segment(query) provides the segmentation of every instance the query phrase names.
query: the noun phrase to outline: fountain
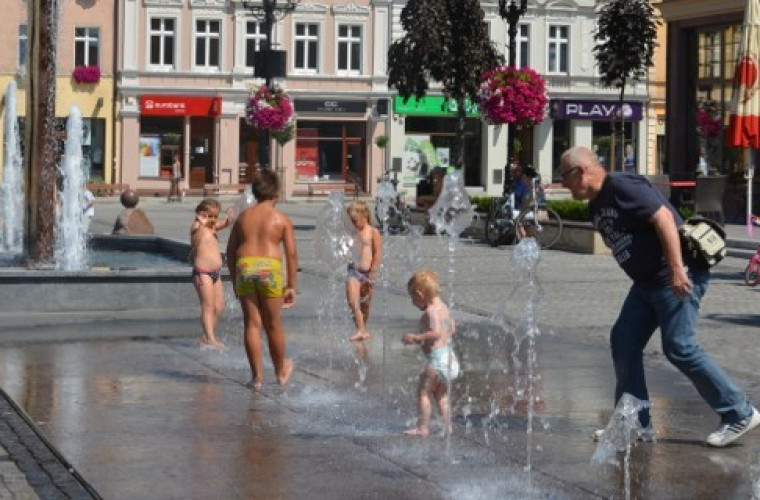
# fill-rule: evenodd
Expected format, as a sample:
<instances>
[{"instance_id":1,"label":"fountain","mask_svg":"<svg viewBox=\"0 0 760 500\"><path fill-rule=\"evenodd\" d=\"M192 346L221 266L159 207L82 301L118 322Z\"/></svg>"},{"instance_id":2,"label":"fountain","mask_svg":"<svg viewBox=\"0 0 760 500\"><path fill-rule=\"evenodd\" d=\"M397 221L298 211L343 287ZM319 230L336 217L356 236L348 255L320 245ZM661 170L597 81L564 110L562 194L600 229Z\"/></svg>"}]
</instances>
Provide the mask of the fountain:
<instances>
[{"instance_id":1,"label":"fountain","mask_svg":"<svg viewBox=\"0 0 760 500\"><path fill-rule=\"evenodd\" d=\"M59 198L59 209L56 223L54 256L56 268L69 271L74 270L84 270L87 264L86 253L87 237L84 210L85 201L84 194L87 179L82 164L82 116L80 110L72 105L66 127L66 138L64 155L59 170L62 181L62 188L58 194Z\"/></svg>"},{"instance_id":2,"label":"fountain","mask_svg":"<svg viewBox=\"0 0 760 500\"><path fill-rule=\"evenodd\" d=\"M0 217L2 225L0 248L5 254L23 254L24 192L24 180L23 161L16 108L17 104L16 99L17 87L15 81L11 81L7 88L5 95L4 144L4 164L2 180L0 187Z\"/></svg>"}]
</instances>

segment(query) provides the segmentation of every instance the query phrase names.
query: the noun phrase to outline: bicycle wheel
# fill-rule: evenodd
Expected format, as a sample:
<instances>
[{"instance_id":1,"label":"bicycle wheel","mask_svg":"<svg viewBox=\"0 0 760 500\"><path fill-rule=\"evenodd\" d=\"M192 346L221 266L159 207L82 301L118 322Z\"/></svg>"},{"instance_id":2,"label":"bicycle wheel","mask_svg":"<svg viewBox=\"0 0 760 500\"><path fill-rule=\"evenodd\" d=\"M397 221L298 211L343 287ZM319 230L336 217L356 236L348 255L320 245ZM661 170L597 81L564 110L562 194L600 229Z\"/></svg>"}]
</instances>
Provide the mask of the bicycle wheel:
<instances>
[{"instance_id":1,"label":"bicycle wheel","mask_svg":"<svg viewBox=\"0 0 760 500\"><path fill-rule=\"evenodd\" d=\"M561 235L562 229L562 221L557 212L550 208L545 206L541 206L535 211L531 208L524 209L518 216L516 220L516 233L518 238L527 236L536 238L541 248L548 249L557 243Z\"/></svg>"},{"instance_id":2,"label":"bicycle wheel","mask_svg":"<svg viewBox=\"0 0 760 500\"><path fill-rule=\"evenodd\" d=\"M502 226L501 222L503 219L502 211L498 205L494 205L489 211L485 227L485 240L493 247L497 247L502 239Z\"/></svg>"},{"instance_id":3,"label":"bicycle wheel","mask_svg":"<svg viewBox=\"0 0 760 500\"><path fill-rule=\"evenodd\" d=\"M757 264L752 262L747 265L744 272L744 276L745 284L753 287L757 285L760 280L760 271Z\"/></svg>"}]
</instances>

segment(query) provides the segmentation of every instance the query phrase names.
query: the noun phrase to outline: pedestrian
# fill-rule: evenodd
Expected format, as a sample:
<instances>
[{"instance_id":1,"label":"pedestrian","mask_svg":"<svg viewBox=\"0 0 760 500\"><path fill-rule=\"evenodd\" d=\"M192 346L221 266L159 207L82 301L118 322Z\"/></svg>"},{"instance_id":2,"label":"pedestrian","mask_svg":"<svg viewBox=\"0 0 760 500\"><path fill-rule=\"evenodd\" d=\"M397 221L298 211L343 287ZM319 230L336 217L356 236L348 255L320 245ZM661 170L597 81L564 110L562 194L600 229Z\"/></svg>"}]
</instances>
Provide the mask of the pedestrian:
<instances>
[{"instance_id":1,"label":"pedestrian","mask_svg":"<svg viewBox=\"0 0 760 500\"><path fill-rule=\"evenodd\" d=\"M83 195L83 215L84 233L88 233L90 224L95 214L94 203L95 205L95 199L94 195L91 190L85 187Z\"/></svg>"},{"instance_id":2,"label":"pedestrian","mask_svg":"<svg viewBox=\"0 0 760 500\"><path fill-rule=\"evenodd\" d=\"M449 382L459 375L459 364L450 342L455 330L455 324L448 308L439 295L439 283L437 274L430 270L421 270L413 275L406 285L413 304L423 312L419 322L418 332L405 334L402 338L404 345L419 344L427 360L420 375L418 387L418 418L416 426L405 431L406 435L426 437L429 433L429 429L433 398L436 402L443 422L445 434L450 434L452 429L449 406Z\"/></svg>"},{"instance_id":3,"label":"pedestrian","mask_svg":"<svg viewBox=\"0 0 760 500\"><path fill-rule=\"evenodd\" d=\"M349 205L347 212L357 232L354 239L353 256L352 261L348 264L346 286L346 297L353 316L356 329L356 333L349 338L354 341L370 339L370 334L367 330L367 325L374 288L374 284L380 264L382 249L382 237L379 230L372 226L370 212L365 201L357 201Z\"/></svg>"},{"instance_id":4,"label":"pedestrian","mask_svg":"<svg viewBox=\"0 0 760 500\"><path fill-rule=\"evenodd\" d=\"M278 382L284 386L293 372L293 361L286 357L286 342L281 320L281 309L292 307L295 303L295 294L297 283L297 254L293 225L289 218L276 209L280 187L279 177L270 169L262 169L255 172L252 182L252 190L257 203L241 213L232 229L227 248L227 263L232 281L243 311L245 348L252 374L252 387L259 390L263 383L261 332L262 326L266 333L271 357ZM283 280L283 256L280 246L284 247L287 280Z\"/></svg>"},{"instance_id":5,"label":"pedestrian","mask_svg":"<svg viewBox=\"0 0 760 500\"><path fill-rule=\"evenodd\" d=\"M173 157L172 169L170 181L170 188L167 202L177 201L181 201L181 195L179 185L182 175L182 170L180 157L179 153L175 153Z\"/></svg>"},{"instance_id":6,"label":"pedestrian","mask_svg":"<svg viewBox=\"0 0 760 500\"><path fill-rule=\"evenodd\" d=\"M660 328L663 351L668 360L690 379L702 397L720 417L719 428L707 437L707 445L722 447L731 443L760 423L760 414L750 403L746 395L727 374L697 343L696 332L700 301L708 288L709 270L698 263L687 253L682 253L678 230L682 218L669 202L641 175L625 172L607 173L591 150L578 146L565 151L561 158L562 185L570 190L574 199L589 200L589 210L592 221L620 266L633 281L610 335L610 342L616 378L615 404L625 392L641 400L649 400L643 365L643 351L656 328ZM649 436L654 436L648 409L639 412L639 420ZM601 431L596 431L595 438L601 437Z\"/></svg>"}]
</instances>

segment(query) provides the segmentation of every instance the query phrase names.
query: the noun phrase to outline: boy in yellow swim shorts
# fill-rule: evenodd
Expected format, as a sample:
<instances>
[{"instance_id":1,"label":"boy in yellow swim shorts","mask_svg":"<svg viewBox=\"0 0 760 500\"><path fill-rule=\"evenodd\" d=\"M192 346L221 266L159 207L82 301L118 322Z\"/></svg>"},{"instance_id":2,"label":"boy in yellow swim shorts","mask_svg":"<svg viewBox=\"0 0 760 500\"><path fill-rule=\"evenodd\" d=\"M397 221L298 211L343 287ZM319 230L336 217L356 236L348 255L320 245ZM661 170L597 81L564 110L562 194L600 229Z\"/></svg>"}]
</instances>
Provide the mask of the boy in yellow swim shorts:
<instances>
[{"instance_id":1,"label":"boy in yellow swim shorts","mask_svg":"<svg viewBox=\"0 0 760 500\"><path fill-rule=\"evenodd\" d=\"M281 320L281 309L292 307L295 302L295 291L297 284L297 254L293 227L290 219L275 208L278 199L279 181L277 174L270 170L263 169L256 172L252 181L253 192L258 204L245 210L239 215L231 232L227 248L227 264L244 316L244 343L252 374L252 384L255 389L261 389L263 382L261 332L262 326L266 332L270 353L278 383L285 384L293 372L293 361L285 356L286 346ZM283 274L281 244L284 249L286 269L286 280Z\"/></svg>"}]
</instances>

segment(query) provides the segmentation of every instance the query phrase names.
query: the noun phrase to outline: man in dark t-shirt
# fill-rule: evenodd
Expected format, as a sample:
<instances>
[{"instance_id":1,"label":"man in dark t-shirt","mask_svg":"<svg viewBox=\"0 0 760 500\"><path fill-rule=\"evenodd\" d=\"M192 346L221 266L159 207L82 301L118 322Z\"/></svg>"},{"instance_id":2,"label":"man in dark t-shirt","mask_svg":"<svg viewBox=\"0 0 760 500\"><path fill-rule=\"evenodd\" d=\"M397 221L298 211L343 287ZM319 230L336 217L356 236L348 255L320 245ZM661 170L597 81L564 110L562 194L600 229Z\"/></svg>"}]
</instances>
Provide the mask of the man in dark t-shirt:
<instances>
[{"instance_id":1,"label":"man in dark t-shirt","mask_svg":"<svg viewBox=\"0 0 760 500\"><path fill-rule=\"evenodd\" d=\"M643 351L656 328L660 328L664 354L668 360L690 379L703 398L722 418L718 429L707 437L707 445L719 447L726 446L760 424L760 413L749 402L746 395L726 373L696 342L696 328L700 301L708 287L709 271L682 255L678 227L682 222L680 215L644 177L631 173L607 173L591 150L584 147L575 147L566 151L561 158L562 183L576 199L588 200L592 221L620 266L633 281L610 336L613 362L616 376L615 404L625 392L641 400L649 400L643 365ZM639 419L649 438L653 436L649 412L646 408L639 413Z\"/></svg>"}]
</instances>

